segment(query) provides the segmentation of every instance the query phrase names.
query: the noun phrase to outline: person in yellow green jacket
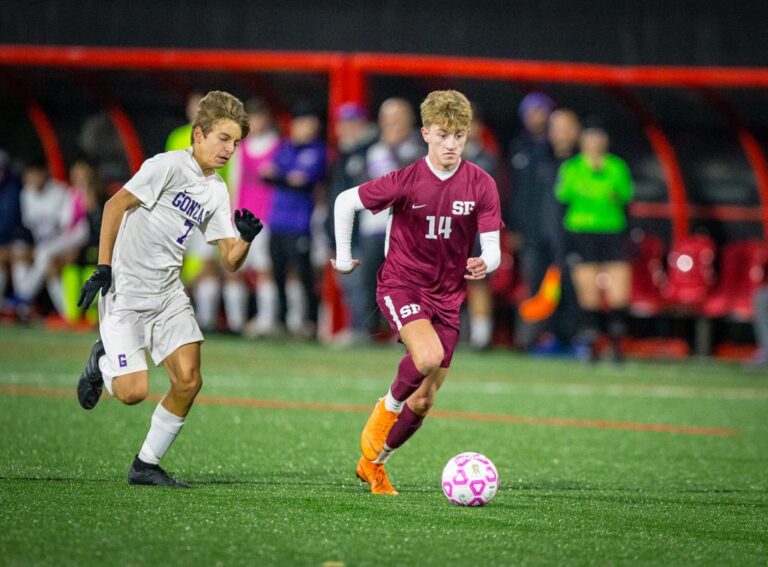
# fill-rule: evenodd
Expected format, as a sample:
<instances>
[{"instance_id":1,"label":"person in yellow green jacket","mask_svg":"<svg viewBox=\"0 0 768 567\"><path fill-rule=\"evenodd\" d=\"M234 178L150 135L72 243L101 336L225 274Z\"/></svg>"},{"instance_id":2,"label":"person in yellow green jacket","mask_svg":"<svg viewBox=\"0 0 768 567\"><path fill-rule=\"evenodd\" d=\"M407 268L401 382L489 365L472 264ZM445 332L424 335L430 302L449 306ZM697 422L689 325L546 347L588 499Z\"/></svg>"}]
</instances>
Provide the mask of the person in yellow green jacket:
<instances>
[{"instance_id":1,"label":"person in yellow green jacket","mask_svg":"<svg viewBox=\"0 0 768 567\"><path fill-rule=\"evenodd\" d=\"M597 119L586 120L580 139L581 152L561 165L555 190L557 199L567 207L563 220L566 236L567 258L582 314L578 342L580 346L578 351L585 359L596 360L595 341L603 325L611 341L611 358L618 363L622 359L620 343L626 332L626 314L629 301L631 271L628 259L627 217L626 208L633 196L633 185L629 168L623 159L608 152L609 140L607 132ZM604 305L608 312L602 313Z\"/></svg>"}]
</instances>

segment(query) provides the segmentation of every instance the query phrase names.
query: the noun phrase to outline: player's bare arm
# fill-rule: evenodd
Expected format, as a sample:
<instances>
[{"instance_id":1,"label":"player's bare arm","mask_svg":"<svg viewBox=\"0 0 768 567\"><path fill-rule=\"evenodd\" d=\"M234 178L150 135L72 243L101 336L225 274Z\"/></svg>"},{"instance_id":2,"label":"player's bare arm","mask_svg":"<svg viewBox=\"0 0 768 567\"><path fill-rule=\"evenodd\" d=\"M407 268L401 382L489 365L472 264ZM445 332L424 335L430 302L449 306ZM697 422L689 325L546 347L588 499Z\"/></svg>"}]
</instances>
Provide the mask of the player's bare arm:
<instances>
[{"instance_id":1,"label":"player's bare arm","mask_svg":"<svg viewBox=\"0 0 768 567\"><path fill-rule=\"evenodd\" d=\"M234 272L240 268L246 259L248 251L250 248L250 243L237 238L224 238L216 241L218 246L219 253L222 260L222 263L227 271Z\"/></svg>"},{"instance_id":2,"label":"player's bare arm","mask_svg":"<svg viewBox=\"0 0 768 567\"><path fill-rule=\"evenodd\" d=\"M140 205L141 201L133 194L124 188L123 188L106 202L103 213L100 235L100 242L98 260L99 265L111 265L114 246L124 213Z\"/></svg>"},{"instance_id":3,"label":"player's bare arm","mask_svg":"<svg viewBox=\"0 0 768 567\"><path fill-rule=\"evenodd\" d=\"M358 186L340 193L334 204L334 230L336 242L336 258L330 260L332 266L338 273L349 274L360 264L359 260L352 258L351 249L351 244L355 213L366 208L359 197Z\"/></svg>"},{"instance_id":4,"label":"player's bare arm","mask_svg":"<svg viewBox=\"0 0 768 567\"><path fill-rule=\"evenodd\" d=\"M253 215L253 213L247 209L243 208L235 211L234 219L236 227L240 233L240 238L225 238L217 241L220 254L223 264L228 271L233 272L239 269L245 261L253 239L261 232L263 225L259 219Z\"/></svg>"}]
</instances>

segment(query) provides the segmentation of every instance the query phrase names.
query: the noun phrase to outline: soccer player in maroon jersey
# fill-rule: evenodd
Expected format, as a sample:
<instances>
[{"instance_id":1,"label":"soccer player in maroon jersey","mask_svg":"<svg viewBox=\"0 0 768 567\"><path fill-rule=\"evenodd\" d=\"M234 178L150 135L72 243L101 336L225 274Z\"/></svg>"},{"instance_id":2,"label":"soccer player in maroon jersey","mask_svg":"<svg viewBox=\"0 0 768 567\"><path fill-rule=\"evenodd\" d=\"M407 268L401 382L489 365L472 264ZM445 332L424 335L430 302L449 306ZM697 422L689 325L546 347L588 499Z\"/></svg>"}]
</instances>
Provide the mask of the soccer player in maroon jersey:
<instances>
[{"instance_id":1,"label":"soccer player in maroon jersey","mask_svg":"<svg viewBox=\"0 0 768 567\"><path fill-rule=\"evenodd\" d=\"M502 227L498 194L494 180L479 167L461 159L472 115L470 104L465 95L453 90L431 92L421 105L422 135L428 146L428 156L409 166L341 193L335 201L336 260L330 260L335 270L343 274L351 273L360 262L351 257L351 236L355 212L364 208L376 213L389 209L389 226L386 245L386 258L378 272L377 299L379 307L408 351L399 364L395 379L386 395L378 400L361 436L362 455L355 470L359 478L370 485L372 493L396 495L383 466L393 452L416 432L433 404L436 393L446 378L458 337L460 307L466 294L466 280L480 280L499 266L499 232ZM482 250L480 257L469 257L478 231Z\"/></svg>"}]
</instances>

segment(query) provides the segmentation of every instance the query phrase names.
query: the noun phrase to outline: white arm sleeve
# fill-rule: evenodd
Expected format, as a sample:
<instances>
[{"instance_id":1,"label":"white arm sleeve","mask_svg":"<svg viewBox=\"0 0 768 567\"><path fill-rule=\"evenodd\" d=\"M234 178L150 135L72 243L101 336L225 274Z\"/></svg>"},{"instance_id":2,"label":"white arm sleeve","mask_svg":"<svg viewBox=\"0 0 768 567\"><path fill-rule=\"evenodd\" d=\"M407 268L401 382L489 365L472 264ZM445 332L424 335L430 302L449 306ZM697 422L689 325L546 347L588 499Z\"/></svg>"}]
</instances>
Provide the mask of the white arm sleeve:
<instances>
[{"instance_id":1,"label":"white arm sleeve","mask_svg":"<svg viewBox=\"0 0 768 567\"><path fill-rule=\"evenodd\" d=\"M487 267L487 273L491 273L499 267L501 258L500 245L500 231L496 231L483 233L479 234L482 253L480 257L485 263Z\"/></svg>"},{"instance_id":2,"label":"white arm sleeve","mask_svg":"<svg viewBox=\"0 0 768 567\"><path fill-rule=\"evenodd\" d=\"M352 268L352 263L351 244L355 213L366 208L359 197L359 186L341 192L335 200L334 209L334 231L336 243L336 267L341 270L348 270Z\"/></svg>"}]
</instances>

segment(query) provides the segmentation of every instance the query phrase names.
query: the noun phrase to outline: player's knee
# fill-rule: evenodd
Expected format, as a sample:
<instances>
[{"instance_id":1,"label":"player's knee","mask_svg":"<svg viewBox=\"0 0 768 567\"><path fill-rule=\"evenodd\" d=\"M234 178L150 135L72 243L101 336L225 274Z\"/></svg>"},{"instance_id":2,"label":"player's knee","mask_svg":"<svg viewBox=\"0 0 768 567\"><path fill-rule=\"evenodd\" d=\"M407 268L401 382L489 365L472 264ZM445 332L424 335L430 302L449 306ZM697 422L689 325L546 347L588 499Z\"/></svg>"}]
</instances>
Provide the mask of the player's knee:
<instances>
[{"instance_id":1,"label":"player's knee","mask_svg":"<svg viewBox=\"0 0 768 567\"><path fill-rule=\"evenodd\" d=\"M443 362L444 356L444 352L441 345L436 345L438 346L421 349L413 354L413 358L414 364L421 374L426 376L437 370Z\"/></svg>"},{"instance_id":2,"label":"player's knee","mask_svg":"<svg viewBox=\"0 0 768 567\"><path fill-rule=\"evenodd\" d=\"M173 388L179 396L185 399L194 399L202 387L202 377L199 371L195 370L188 373L173 384Z\"/></svg>"},{"instance_id":3,"label":"player's knee","mask_svg":"<svg viewBox=\"0 0 768 567\"><path fill-rule=\"evenodd\" d=\"M148 395L148 383L145 381L136 381L120 383L118 388L116 380L113 384L113 391L118 400L127 405L134 405L143 401Z\"/></svg>"},{"instance_id":4,"label":"player's knee","mask_svg":"<svg viewBox=\"0 0 768 567\"><path fill-rule=\"evenodd\" d=\"M426 415L434 404L434 396L420 396L416 397L409 398L408 404L413 412L417 415L422 416Z\"/></svg>"}]
</instances>

